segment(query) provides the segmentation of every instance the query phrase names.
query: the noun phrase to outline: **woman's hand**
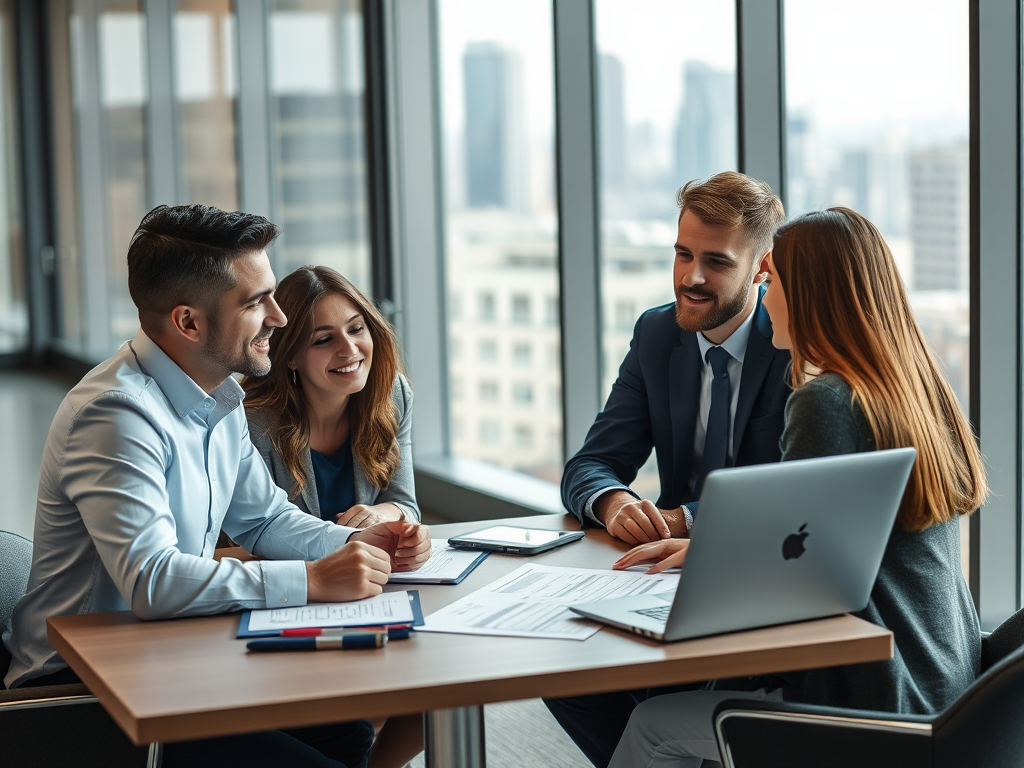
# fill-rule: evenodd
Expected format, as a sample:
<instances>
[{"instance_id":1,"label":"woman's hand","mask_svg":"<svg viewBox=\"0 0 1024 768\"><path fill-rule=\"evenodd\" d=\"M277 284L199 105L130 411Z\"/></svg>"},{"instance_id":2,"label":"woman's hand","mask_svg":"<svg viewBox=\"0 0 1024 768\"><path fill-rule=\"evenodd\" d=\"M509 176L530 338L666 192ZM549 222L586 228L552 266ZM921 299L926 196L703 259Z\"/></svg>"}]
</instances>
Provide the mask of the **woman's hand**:
<instances>
[{"instance_id":1,"label":"woman's hand","mask_svg":"<svg viewBox=\"0 0 1024 768\"><path fill-rule=\"evenodd\" d=\"M403 513L393 504L385 503L371 506L359 504L355 505L346 511L336 516L336 524L359 528L366 528L378 523L399 521L404 519Z\"/></svg>"},{"instance_id":2,"label":"woman's hand","mask_svg":"<svg viewBox=\"0 0 1024 768\"><path fill-rule=\"evenodd\" d=\"M415 570L422 566L430 557L432 550L429 528L423 525L401 521L388 521L354 533L350 537L349 541L361 541L383 550L390 556L392 571L399 572Z\"/></svg>"},{"instance_id":3,"label":"woman's hand","mask_svg":"<svg viewBox=\"0 0 1024 768\"><path fill-rule=\"evenodd\" d=\"M658 573L669 568L681 566L685 558L690 543L689 539L672 538L641 545L633 548L612 565L613 569L622 570L634 565L650 562L654 563L646 573L652 574Z\"/></svg>"}]
</instances>

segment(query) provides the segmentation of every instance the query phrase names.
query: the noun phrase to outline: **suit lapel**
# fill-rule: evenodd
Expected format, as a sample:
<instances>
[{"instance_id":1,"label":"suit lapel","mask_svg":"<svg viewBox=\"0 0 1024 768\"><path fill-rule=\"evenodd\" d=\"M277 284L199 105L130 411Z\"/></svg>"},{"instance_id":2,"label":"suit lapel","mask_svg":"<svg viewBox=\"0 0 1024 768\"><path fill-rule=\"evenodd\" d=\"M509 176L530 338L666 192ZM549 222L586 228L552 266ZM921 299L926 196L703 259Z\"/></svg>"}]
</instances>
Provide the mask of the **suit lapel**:
<instances>
[{"instance_id":1,"label":"suit lapel","mask_svg":"<svg viewBox=\"0 0 1024 768\"><path fill-rule=\"evenodd\" d=\"M741 381L734 422L733 445L733 459L738 455L742 439L751 415L755 401L773 362L776 350L770 341L773 334L769 315L763 308L760 296L754 310L755 316L749 336L742 369Z\"/></svg>"},{"instance_id":2,"label":"suit lapel","mask_svg":"<svg viewBox=\"0 0 1024 768\"><path fill-rule=\"evenodd\" d=\"M684 498L692 471L694 435L700 400L700 388L702 365L696 332L681 331L680 342L673 350L669 364L669 397L673 444L673 472L669 503L677 503Z\"/></svg>"}]
</instances>

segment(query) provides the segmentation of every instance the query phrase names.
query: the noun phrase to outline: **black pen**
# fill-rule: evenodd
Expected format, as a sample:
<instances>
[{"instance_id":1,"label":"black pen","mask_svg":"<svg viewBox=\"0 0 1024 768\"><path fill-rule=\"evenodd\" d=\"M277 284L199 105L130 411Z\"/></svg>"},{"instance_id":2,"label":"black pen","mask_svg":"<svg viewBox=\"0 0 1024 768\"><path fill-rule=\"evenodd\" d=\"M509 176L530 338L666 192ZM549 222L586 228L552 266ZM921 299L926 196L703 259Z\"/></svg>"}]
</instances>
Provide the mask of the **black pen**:
<instances>
[{"instance_id":1,"label":"black pen","mask_svg":"<svg viewBox=\"0 0 1024 768\"><path fill-rule=\"evenodd\" d=\"M306 637L267 638L250 640L247 644L247 649L251 651L332 650L379 648L384 646L388 640L387 632L366 632L364 633L328 636Z\"/></svg>"}]
</instances>

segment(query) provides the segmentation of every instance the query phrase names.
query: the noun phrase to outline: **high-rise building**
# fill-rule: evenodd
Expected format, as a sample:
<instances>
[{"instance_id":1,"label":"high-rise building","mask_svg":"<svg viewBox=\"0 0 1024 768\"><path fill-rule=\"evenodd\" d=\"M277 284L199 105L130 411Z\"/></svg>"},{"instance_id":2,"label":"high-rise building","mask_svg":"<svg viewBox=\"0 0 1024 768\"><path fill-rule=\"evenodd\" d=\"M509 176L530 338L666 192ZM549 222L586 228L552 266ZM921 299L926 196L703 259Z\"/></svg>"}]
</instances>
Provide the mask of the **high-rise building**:
<instances>
[{"instance_id":1,"label":"high-rise building","mask_svg":"<svg viewBox=\"0 0 1024 768\"><path fill-rule=\"evenodd\" d=\"M473 42L468 45L463 57L466 151L466 203L469 208L486 208L491 207L521 210L526 209L526 139L523 115L522 67L519 55L492 42Z\"/></svg>"},{"instance_id":2,"label":"high-rise building","mask_svg":"<svg viewBox=\"0 0 1024 768\"><path fill-rule=\"evenodd\" d=\"M910 164L911 186L911 232L914 256L914 286L916 290L966 290L968 286L969 252L969 150L967 142L955 146L937 147L912 153Z\"/></svg>"},{"instance_id":3,"label":"high-rise building","mask_svg":"<svg viewBox=\"0 0 1024 768\"><path fill-rule=\"evenodd\" d=\"M720 171L735 169L737 164L736 105L736 85L734 72L716 69L703 62L690 60L684 64L684 94L676 134L676 175L679 185L696 178L704 178Z\"/></svg>"},{"instance_id":4,"label":"high-rise building","mask_svg":"<svg viewBox=\"0 0 1024 768\"><path fill-rule=\"evenodd\" d=\"M600 177L602 188L624 194L627 180L627 131L625 119L623 68L621 61L613 55L601 54L599 60L599 96L598 103L599 115Z\"/></svg>"}]
</instances>

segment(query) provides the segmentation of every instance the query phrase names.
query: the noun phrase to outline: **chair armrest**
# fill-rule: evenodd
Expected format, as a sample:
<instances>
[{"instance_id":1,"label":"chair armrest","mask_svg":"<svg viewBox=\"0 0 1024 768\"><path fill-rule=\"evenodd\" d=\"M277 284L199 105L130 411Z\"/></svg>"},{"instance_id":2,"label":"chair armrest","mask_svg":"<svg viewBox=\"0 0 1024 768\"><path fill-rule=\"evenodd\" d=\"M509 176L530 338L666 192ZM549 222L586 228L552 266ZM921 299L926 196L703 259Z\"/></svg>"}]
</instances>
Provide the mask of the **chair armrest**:
<instances>
[{"instance_id":1,"label":"chair armrest","mask_svg":"<svg viewBox=\"0 0 1024 768\"><path fill-rule=\"evenodd\" d=\"M722 701L715 709L714 724L725 768L818 768L824 764L834 768L860 768L866 764L883 768L926 768L932 765L932 719L928 717L895 715L889 713L747 699Z\"/></svg>"},{"instance_id":2,"label":"chair armrest","mask_svg":"<svg viewBox=\"0 0 1024 768\"><path fill-rule=\"evenodd\" d=\"M84 684L67 684L62 685L27 687L0 690L0 707L6 704L50 701L72 697L94 696Z\"/></svg>"}]
</instances>

